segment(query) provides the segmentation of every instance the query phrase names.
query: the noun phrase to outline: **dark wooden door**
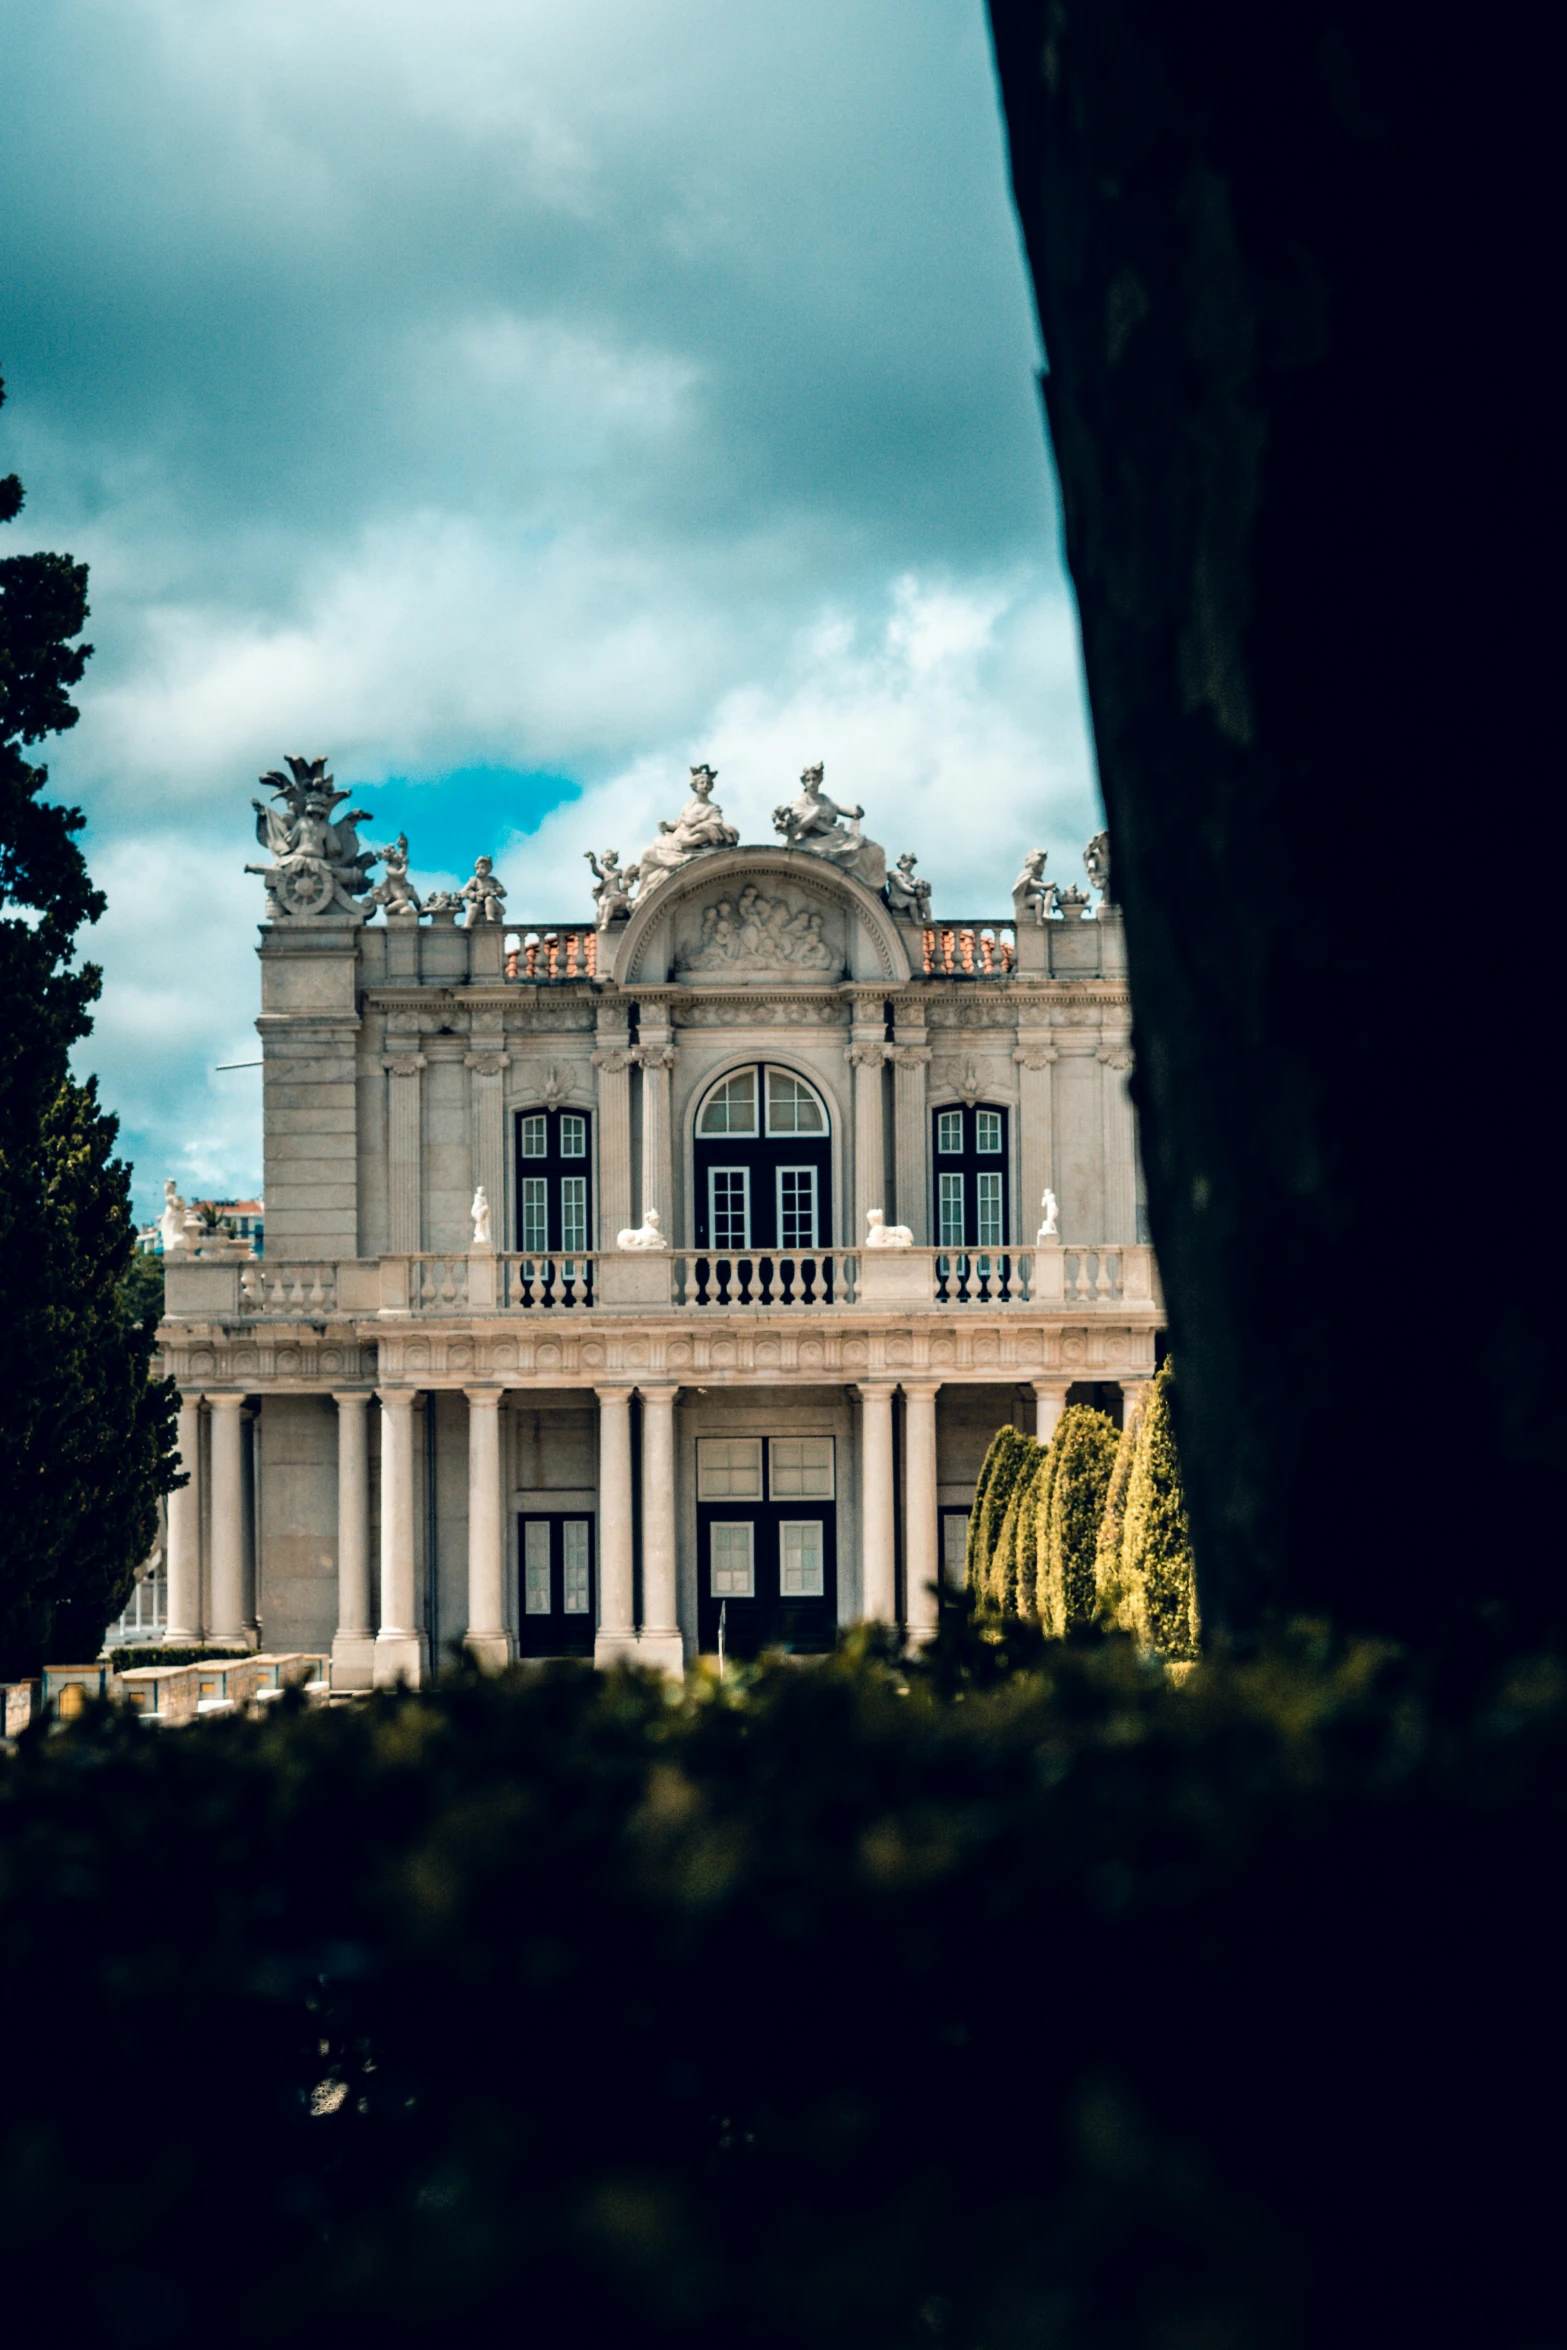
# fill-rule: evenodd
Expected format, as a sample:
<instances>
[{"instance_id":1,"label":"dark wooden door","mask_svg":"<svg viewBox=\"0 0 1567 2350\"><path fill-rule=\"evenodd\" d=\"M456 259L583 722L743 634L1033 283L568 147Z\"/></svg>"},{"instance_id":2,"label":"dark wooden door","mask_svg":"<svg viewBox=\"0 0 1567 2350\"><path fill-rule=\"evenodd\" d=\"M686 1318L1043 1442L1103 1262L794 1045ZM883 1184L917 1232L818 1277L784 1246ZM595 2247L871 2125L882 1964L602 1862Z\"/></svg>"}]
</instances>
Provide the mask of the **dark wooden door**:
<instances>
[{"instance_id":1,"label":"dark wooden door","mask_svg":"<svg viewBox=\"0 0 1567 2350\"><path fill-rule=\"evenodd\" d=\"M750 1658L769 1646L797 1653L824 1653L832 1648L837 1624L834 1443L831 1437L700 1439L698 1449L699 1648L714 1654L723 1611L726 1654Z\"/></svg>"},{"instance_id":2,"label":"dark wooden door","mask_svg":"<svg viewBox=\"0 0 1567 2350\"><path fill-rule=\"evenodd\" d=\"M593 1517L583 1513L529 1513L519 1516L518 1560L519 1564L518 1652L523 1657L592 1656L596 1624L596 1570Z\"/></svg>"}]
</instances>

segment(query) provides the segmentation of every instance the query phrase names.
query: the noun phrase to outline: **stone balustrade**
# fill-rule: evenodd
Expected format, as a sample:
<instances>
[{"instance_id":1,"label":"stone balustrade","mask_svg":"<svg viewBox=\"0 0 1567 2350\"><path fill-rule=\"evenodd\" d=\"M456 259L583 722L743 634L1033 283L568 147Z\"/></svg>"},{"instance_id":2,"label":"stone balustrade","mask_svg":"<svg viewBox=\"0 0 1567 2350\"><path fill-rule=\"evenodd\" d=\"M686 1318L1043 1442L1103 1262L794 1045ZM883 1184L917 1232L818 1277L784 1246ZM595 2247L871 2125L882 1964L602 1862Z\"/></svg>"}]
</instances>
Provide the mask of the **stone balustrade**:
<instances>
[{"instance_id":1,"label":"stone balustrade","mask_svg":"<svg viewBox=\"0 0 1567 2350\"><path fill-rule=\"evenodd\" d=\"M962 977L994 977L1010 975L1016 966L1016 931L1012 923L979 918L925 925L922 930L922 969L925 976Z\"/></svg>"},{"instance_id":2,"label":"stone balustrade","mask_svg":"<svg viewBox=\"0 0 1567 2350\"><path fill-rule=\"evenodd\" d=\"M825 1248L813 1251L497 1252L414 1252L338 1262L170 1263L165 1308L170 1319L308 1321L530 1313L722 1312L791 1309L813 1312L924 1308L1014 1308L1071 1313L1157 1305L1152 1250L1144 1244L1038 1245L994 1250Z\"/></svg>"}]
</instances>

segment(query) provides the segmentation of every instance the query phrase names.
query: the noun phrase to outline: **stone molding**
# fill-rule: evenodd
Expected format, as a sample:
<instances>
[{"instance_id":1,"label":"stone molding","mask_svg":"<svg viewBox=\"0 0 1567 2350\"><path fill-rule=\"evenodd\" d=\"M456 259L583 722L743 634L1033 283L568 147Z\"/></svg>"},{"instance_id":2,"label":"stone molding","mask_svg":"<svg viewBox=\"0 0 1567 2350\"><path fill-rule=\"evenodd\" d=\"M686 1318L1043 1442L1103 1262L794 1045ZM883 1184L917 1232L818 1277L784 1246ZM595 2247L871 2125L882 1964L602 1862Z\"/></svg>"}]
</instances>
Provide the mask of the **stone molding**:
<instances>
[{"instance_id":1,"label":"stone molding","mask_svg":"<svg viewBox=\"0 0 1567 2350\"><path fill-rule=\"evenodd\" d=\"M1060 1048L1052 1043L1034 1043L1016 1047L1011 1057L1018 1066L1037 1072L1049 1067L1060 1059Z\"/></svg>"},{"instance_id":2,"label":"stone molding","mask_svg":"<svg viewBox=\"0 0 1567 2350\"><path fill-rule=\"evenodd\" d=\"M389 1075L403 1079L415 1077L427 1066L426 1056L421 1053L395 1053L382 1056L382 1067Z\"/></svg>"},{"instance_id":3,"label":"stone molding","mask_svg":"<svg viewBox=\"0 0 1567 2350\"><path fill-rule=\"evenodd\" d=\"M468 1052L465 1056L465 1065L478 1076L484 1078L494 1078L500 1076L511 1063L511 1056L503 1051Z\"/></svg>"}]
</instances>

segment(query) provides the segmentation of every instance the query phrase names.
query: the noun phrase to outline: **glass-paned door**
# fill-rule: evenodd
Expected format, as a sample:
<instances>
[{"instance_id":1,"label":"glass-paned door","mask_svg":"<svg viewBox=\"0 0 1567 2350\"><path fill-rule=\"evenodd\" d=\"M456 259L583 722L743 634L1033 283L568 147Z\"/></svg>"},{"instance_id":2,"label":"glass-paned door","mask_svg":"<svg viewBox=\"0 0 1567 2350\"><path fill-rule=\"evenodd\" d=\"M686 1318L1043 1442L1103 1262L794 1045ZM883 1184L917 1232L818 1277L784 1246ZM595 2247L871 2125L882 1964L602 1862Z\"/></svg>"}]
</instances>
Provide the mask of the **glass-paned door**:
<instances>
[{"instance_id":1,"label":"glass-paned door","mask_svg":"<svg viewBox=\"0 0 1567 2350\"><path fill-rule=\"evenodd\" d=\"M555 1258L553 1264L522 1267L523 1302L558 1302L585 1297L590 1267L572 1254L592 1250L590 1132L586 1113L545 1108L521 1112L516 1119L516 1248L526 1257Z\"/></svg>"},{"instance_id":2,"label":"glass-paned door","mask_svg":"<svg viewBox=\"0 0 1567 2350\"><path fill-rule=\"evenodd\" d=\"M994 1250L1008 1245L1008 1116L1004 1109L982 1106L939 1109L933 1118L933 1156L937 1243L940 1248Z\"/></svg>"},{"instance_id":3,"label":"glass-paned door","mask_svg":"<svg viewBox=\"0 0 1567 2350\"><path fill-rule=\"evenodd\" d=\"M804 1078L775 1065L755 1064L720 1079L698 1104L693 1141L695 1170L694 1243L699 1250L730 1253L812 1252L830 1246L831 1132L825 1101Z\"/></svg>"},{"instance_id":4,"label":"glass-paned door","mask_svg":"<svg viewBox=\"0 0 1567 2350\"><path fill-rule=\"evenodd\" d=\"M699 1646L708 1654L717 1650L720 1608L724 1613L726 1653L743 1658L772 1645L797 1653L819 1653L831 1648L836 1626L835 1449L831 1436L704 1438L698 1441Z\"/></svg>"},{"instance_id":5,"label":"glass-paned door","mask_svg":"<svg viewBox=\"0 0 1567 2350\"><path fill-rule=\"evenodd\" d=\"M591 1515L531 1512L520 1515L518 1530L519 1596L518 1649L521 1656L592 1656L596 1618L594 1566L594 1522Z\"/></svg>"}]
</instances>

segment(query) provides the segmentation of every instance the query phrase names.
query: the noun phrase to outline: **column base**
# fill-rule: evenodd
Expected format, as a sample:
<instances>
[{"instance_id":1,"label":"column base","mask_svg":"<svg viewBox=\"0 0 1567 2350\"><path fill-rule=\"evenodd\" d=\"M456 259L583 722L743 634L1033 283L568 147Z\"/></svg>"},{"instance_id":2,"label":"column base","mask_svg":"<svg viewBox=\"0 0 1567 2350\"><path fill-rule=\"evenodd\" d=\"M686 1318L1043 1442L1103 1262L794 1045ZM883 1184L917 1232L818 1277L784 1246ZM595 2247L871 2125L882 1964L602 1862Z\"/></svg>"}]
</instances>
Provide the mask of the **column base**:
<instances>
[{"instance_id":1,"label":"column base","mask_svg":"<svg viewBox=\"0 0 1567 2350\"><path fill-rule=\"evenodd\" d=\"M495 1672L503 1671L514 1661L515 1651L511 1634L503 1630L488 1632L469 1632L465 1637L463 1645L467 1653L484 1671Z\"/></svg>"},{"instance_id":2,"label":"column base","mask_svg":"<svg viewBox=\"0 0 1567 2350\"><path fill-rule=\"evenodd\" d=\"M647 1668L660 1671L675 1677L683 1676L685 1668L684 1643L679 1632L644 1632L638 1638L635 1650L636 1661Z\"/></svg>"},{"instance_id":3,"label":"column base","mask_svg":"<svg viewBox=\"0 0 1567 2350\"><path fill-rule=\"evenodd\" d=\"M330 1684L334 1690L365 1690L374 1686L376 1643L375 1635L367 1633L339 1633L332 1639Z\"/></svg>"},{"instance_id":4,"label":"column base","mask_svg":"<svg viewBox=\"0 0 1567 2350\"><path fill-rule=\"evenodd\" d=\"M596 1635L593 1660L596 1669L607 1669L622 1661L638 1661L638 1639L633 1631L601 1631Z\"/></svg>"},{"instance_id":5,"label":"column base","mask_svg":"<svg viewBox=\"0 0 1567 2350\"><path fill-rule=\"evenodd\" d=\"M393 1687L404 1680L415 1689L425 1684L430 1676L426 1641L422 1633L382 1633L376 1636L373 1659L373 1687Z\"/></svg>"},{"instance_id":6,"label":"column base","mask_svg":"<svg viewBox=\"0 0 1567 2350\"><path fill-rule=\"evenodd\" d=\"M906 1649L911 1652L916 1652L928 1645L935 1639L938 1627L934 1624L909 1625L906 1630Z\"/></svg>"},{"instance_id":7,"label":"column base","mask_svg":"<svg viewBox=\"0 0 1567 2350\"><path fill-rule=\"evenodd\" d=\"M259 1633L253 1625L231 1633L211 1632L206 1637L205 1645L214 1650L238 1654L254 1653L259 1650Z\"/></svg>"}]
</instances>

